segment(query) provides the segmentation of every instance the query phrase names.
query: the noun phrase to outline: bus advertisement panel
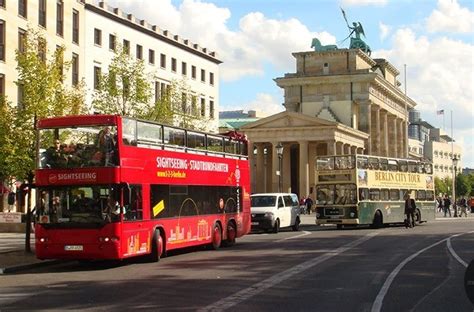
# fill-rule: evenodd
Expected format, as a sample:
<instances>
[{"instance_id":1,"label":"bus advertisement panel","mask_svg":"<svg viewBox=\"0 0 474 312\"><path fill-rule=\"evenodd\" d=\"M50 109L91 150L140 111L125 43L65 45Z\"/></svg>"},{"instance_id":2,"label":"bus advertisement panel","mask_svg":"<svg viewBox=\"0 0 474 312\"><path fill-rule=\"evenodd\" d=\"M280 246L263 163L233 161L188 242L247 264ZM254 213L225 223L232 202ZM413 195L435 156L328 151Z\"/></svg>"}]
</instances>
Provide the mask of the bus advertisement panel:
<instances>
[{"instance_id":1,"label":"bus advertisement panel","mask_svg":"<svg viewBox=\"0 0 474 312\"><path fill-rule=\"evenodd\" d=\"M36 172L37 198L36 253L39 259L120 259L140 255L148 255L156 261L168 250L210 243L215 249L222 245L232 245L237 238L250 232L250 186L246 139L237 133L221 136L161 125L151 122L106 115L93 115L55 118L42 120L38 123L38 168Z\"/></svg>"},{"instance_id":2,"label":"bus advertisement panel","mask_svg":"<svg viewBox=\"0 0 474 312\"><path fill-rule=\"evenodd\" d=\"M434 219L435 208L434 195L434 181L431 164L414 160L396 159L363 155L343 155L339 156L321 156L316 158L316 224L335 224L340 228L345 225L369 224L377 228L384 224L401 223L405 220L404 209L404 199L407 194L411 194L418 204L415 214L418 223Z\"/></svg>"}]
</instances>

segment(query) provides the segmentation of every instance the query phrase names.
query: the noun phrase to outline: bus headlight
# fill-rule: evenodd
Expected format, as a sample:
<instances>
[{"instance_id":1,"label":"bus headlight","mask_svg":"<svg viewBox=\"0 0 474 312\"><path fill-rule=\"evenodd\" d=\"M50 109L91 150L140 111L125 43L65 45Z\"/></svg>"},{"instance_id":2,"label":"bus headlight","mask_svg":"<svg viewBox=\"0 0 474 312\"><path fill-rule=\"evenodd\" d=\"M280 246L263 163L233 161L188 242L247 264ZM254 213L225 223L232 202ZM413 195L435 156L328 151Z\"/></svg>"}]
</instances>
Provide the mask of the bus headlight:
<instances>
[{"instance_id":1,"label":"bus headlight","mask_svg":"<svg viewBox=\"0 0 474 312\"><path fill-rule=\"evenodd\" d=\"M117 237L111 236L113 237L99 237L99 241L102 242L115 242L119 241L119 238Z\"/></svg>"},{"instance_id":2,"label":"bus headlight","mask_svg":"<svg viewBox=\"0 0 474 312\"><path fill-rule=\"evenodd\" d=\"M350 212L350 217L353 218L355 217L355 213L354 212Z\"/></svg>"},{"instance_id":3,"label":"bus headlight","mask_svg":"<svg viewBox=\"0 0 474 312\"><path fill-rule=\"evenodd\" d=\"M316 218L319 218L320 216L320 214L318 213L316 213Z\"/></svg>"}]
</instances>

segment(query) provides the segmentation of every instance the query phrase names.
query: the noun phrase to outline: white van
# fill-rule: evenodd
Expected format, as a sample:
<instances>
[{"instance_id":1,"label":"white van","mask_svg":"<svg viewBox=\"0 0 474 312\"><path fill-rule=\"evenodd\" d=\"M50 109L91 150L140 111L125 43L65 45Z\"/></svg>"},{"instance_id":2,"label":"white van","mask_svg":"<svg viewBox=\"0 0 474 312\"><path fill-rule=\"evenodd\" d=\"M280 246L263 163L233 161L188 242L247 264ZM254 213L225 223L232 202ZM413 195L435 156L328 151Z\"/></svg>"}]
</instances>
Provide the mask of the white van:
<instances>
[{"instance_id":1,"label":"white van","mask_svg":"<svg viewBox=\"0 0 474 312\"><path fill-rule=\"evenodd\" d=\"M300 211L298 198L296 194L286 193L262 193L251 195L251 222L252 230L257 229L268 231L272 230L274 233L278 233L280 227L289 227L291 226L294 231L298 231L300 223Z\"/></svg>"}]
</instances>

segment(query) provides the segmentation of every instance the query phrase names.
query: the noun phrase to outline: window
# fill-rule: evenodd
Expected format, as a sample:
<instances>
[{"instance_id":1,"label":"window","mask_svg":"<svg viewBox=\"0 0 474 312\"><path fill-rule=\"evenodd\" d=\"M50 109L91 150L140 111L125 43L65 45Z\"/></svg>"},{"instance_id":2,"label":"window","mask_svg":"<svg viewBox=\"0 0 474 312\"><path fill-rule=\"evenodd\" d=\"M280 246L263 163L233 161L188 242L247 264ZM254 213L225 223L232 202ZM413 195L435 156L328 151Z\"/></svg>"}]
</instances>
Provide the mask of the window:
<instances>
[{"instance_id":1,"label":"window","mask_svg":"<svg viewBox=\"0 0 474 312\"><path fill-rule=\"evenodd\" d=\"M38 41L38 56L40 60L44 63L46 62L46 54L47 44L45 39L43 38L39 38Z\"/></svg>"},{"instance_id":2,"label":"window","mask_svg":"<svg viewBox=\"0 0 474 312\"><path fill-rule=\"evenodd\" d=\"M143 48L142 46L137 44L136 47L136 58L142 60L143 58Z\"/></svg>"},{"instance_id":3,"label":"window","mask_svg":"<svg viewBox=\"0 0 474 312\"><path fill-rule=\"evenodd\" d=\"M201 82L205 82L206 81L205 76L205 70L203 69L201 69Z\"/></svg>"},{"instance_id":4,"label":"window","mask_svg":"<svg viewBox=\"0 0 474 312\"><path fill-rule=\"evenodd\" d=\"M164 54L160 54L160 67L165 68L166 68L166 56Z\"/></svg>"},{"instance_id":5,"label":"window","mask_svg":"<svg viewBox=\"0 0 474 312\"><path fill-rule=\"evenodd\" d=\"M205 99L203 98L201 98L201 117L205 117L205 113L206 109L205 104Z\"/></svg>"},{"instance_id":6,"label":"window","mask_svg":"<svg viewBox=\"0 0 474 312\"><path fill-rule=\"evenodd\" d=\"M64 15L64 7L63 2L62 0L58 0L57 2L56 9L56 34L62 36L63 36Z\"/></svg>"},{"instance_id":7,"label":"window","mask_svg":"<svg viewBox=\"0 0 474 312\"><path fill-rule=\"evenodd\" d=\"M160 99L160 82L156 81L154 85L154 93L155 97L154 98L154 102L157 103Z\"/></svg>"},{"instance_id":8,"label":"window","mask_svg":"<svg viewBox=\"0 0 474 312\"><path fill-rule=\"evenodd\" d=\"M71 63L72 71L72 85L76 86L78 84L79 80L79 58L78 54L73 53L72 56L72 65Z\"/></svg>"},{"instance_id":9,"label":"window","mask_svg":"<svg viewBox=\"0 0 474 312\"><path fill-rule=\"evenodd\" d=\"M151 49L149 49L148 58L149 63L151 64L155 64L155 51Z\"/></svg>"},{"instance_id":10,"label":"window","mask_svg":"<svg viewBox=\"0 0 474 312\"><path fill-rule=\"evenodd\" d=\"M126 54L129 55L130 53L130 41L124 39L123 42L123 52L124 50Z\"/></svg>"},{"instance_id":11,"label":"window","mask_svg":"<svg viewBox=\"0 0 474 312\"><path fill-rule=\"evenodd\" d=\"M5 22L4 20L0 20L0 59L1 61L5 61L5 34L6 36L5 30L6 32Z\"/></svg>"},{"instance_id":12,"label":"window","mask_svg":"<svg viewBox=\"0 0 474 312\"><path fill-rule=\"evenodd\" d=\"M18 14L21 16L25 18L27 18L27 0L18 0Z\"/></svg>"},{"instance_id":13,"label":"window","mask_svg":"<svg viewBox=\"0 0 474 312\"><path fill-rule=\"evenodd\" d=\"M172 58L171 61L171 68L172 72L176 72L176 68L177 64L175 63L177 63L175 58Z\"/></svg>"},{"instance_id":14,"label":"window","mask_svg":"<svg viewBox=\"0 0 474 312\"><path fill-rule=\"evenodd\" d=\"M5 95L5 76L2 74L0 74L0 96L2 99Z\"/></svg>"},{"instance_id":15,"label":"window","mask_svg":"<svg viewBox=\"0 0 474 312\"><path fill-rule=\"evenodd\" d=\"M187 66L186 62L182 62L182 75L186 76L187 74Z\"/></svg>"},{"instance_id":16,"label":"window","mask_svg":"<svg viewBox=\"0 0 474 312\"><path fill-rule=\"evenodd\" d=\"M197 99L196 95L192 95L191 98L191 114L195 116L198 116L197 101Z\"/></svg>"},{"instance_id":17,"label":"window","mask_svg":"<svg viewBox=\"0 0 474 312\"><path fill-rule=\"evenodd\" d=\"M96 66L94 66L94 89L99 89L100 78L101 74L101 68Z\"/></svg>"},{"instance_id":18,"label":"window","mask_svg":"<svg viewBox=\"0 0 474 312\"><path fill-rule=\"evenodd\" d=\"M112 34L109 34L109 50L114 51L116 50L116 36Z\"/></svg>"},{"instance_id":19,"label":"window","mask_svg":"<svg viewBox=\"0 0 474 312\"><path fill-rule=\"evenodd\" d=\"M5 4L6 0L0 0L0 7L1 7L5 8Z\"/></svg>"},{"instance_id":20,"label":"window","mask_svg":"<svg viewBox=\"0 0 474 312\"><path fill-rule=\"evenodd\" d=\"M26 50L26 31L22 29L19 28L18 33L18 50L20 53L24 53Z\"/></svg>"},{"instance_id":21,"label":"window","mask_svg":"<svg viewBox=\"0 0 474 312\"><path fill-rule=\"evenodd\" d=\"M168 97L169 97L169 91L168 87L165 83L161 83L160 86L160 95L162 99L164 99Z\"/></svg>"},{"instance_id":22,"label":"window","mask_svg":"<svg viewBox=\"0 0 474 312\"><path fill-rule=\"evenodd\" d=\"M187 114L187 97L186 93L183 92L181 96L181 106L182 112L183 114Z\"/></svg>"},{"instance_id":23,"label":"window","mask_svg":"<svg viewBox=\"0 0 474 312\"><path fill-rule=\"evenodd\" d=\"M78 44L79 42L79 13L77 10L73 10L73 25L72 42Z\"/></svg>"},{"instance_id":24,"label":"window","mask_svg":"<svg viewBox=\"0 0 474 312\"><path fill-rule=\"evenodd\" d=\"M192 79L196 79L196 66L192 65L191 70L191 75Z\"/></svg>"},{"instance_id":25,"label":"window","mask_svg":"<svg viewBox=\"0 0 474 312\"><path fill-rule=\"evenodd\" d=\"M94 44L100 46L101 46L102 42L102 33L100 29L95 28L94 31Z\"/></svg>"},{"instance_id":26,"label":"window","mask_svg":"<svg viewBox=\"0 0 474 312\"><path fill-rule=\"evenodd\" d=\"M210 112L209 113L209 117L212 119L214 119L214 102L215 101L211 100L209 102L209 108Z\"/></svg>"},{"instance_id":27,"label":"window","mask_svg":"<svg viewBox=\"0 0 474 312\"><path fill-rule=\"evenodd\" d=\"M64 74L64 50L61 46L57 45L56 48L56 52L58 56L59 63L59 67L60 81L63 82Z\"/></svg>"},{"instance_id":28,"label":"window","mask_svg":"<svg viewBox=\"0 0 474 312\"><path fill-rule=\"evenodd\" d=\"M17 93L18 91L17 98L17 105L19 109L21 109L23 108L24 98L24 86L22 84L18 84L18 86Z\"/></svg>"},{"instance_id":29,"label":"window","mask_svg":"<svg viewBox=\"0 0 474 312\"><path fill-rule=\"evenodd\" d=\"M209 76L209 79L210 85L214 85L214 73L211 72Z\"/></svg>"},{"instance_id":30,"label":"window","mask_svg":"<svg viewBox=\"0 0 474 312\"><path fill-rule=\"evenodd\" d=\"M38 24L46 28L46 0L39 0L38 9Z\"/></svg>"}]
</instances>

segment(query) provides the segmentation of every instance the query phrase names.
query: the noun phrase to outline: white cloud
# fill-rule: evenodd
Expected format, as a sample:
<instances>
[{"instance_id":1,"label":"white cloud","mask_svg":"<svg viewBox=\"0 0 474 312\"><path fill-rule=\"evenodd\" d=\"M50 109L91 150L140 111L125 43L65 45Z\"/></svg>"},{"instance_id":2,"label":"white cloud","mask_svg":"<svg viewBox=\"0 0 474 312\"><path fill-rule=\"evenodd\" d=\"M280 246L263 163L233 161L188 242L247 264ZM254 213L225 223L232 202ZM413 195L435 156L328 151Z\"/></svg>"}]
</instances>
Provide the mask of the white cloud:
<instances>
[{"instance_id":1,"label":"white cloud","mask_svg":"<svg viewBox=\"0 0 474 312\"><path fill-rule=\"evenodd\" d=\"M270 64L280 71L293 69L294 63L291 53L297 51L309 51L312 38L317 36L323 44L335 44L336 37L326 32L313 33L297 19L278 20L268 18L259 12L253 12L241 17L238 30L232 31L226 26L231 14L227 8L222 8L210 3L201 2L197 0L184 0L179 7L173 6L170 0L144 0L140 1L124 0L108 0L109 4L118 6L125 12L132 12L136 17L147 20L148 22L167 29L171 32L218 53L218 58L224 62L220 67L220 78L224 81L231 81L239 79L245 76L260 76L264 74L264 65Z\"/></svg>"},{"instance_id":2,"label":"white cloud","mask_svg":"<svg viewBox=\"0 0 474 312\"><path fill-rule=\"evenodd\" d=\"M270 94L262 93L258 93L253 101L238 106L245 111L254 110L262 112L266 114L266 115L270 115L278 113L284 111L284 107L281 103L281 98L276 98Z\"/></svg>"},{"instance_id":3,"label":"white cloud","mask_svg":"<svg viewBox=\"0 0 474 312\"><path fill-rule=\"evenodd\" d=\"M381 41L384 41L387 37L389 34L391 30L391 27L381 22L379 22L380 38Z\"/></svg>"},{"instance_id":4,"label":"white cloud","mask_svg":"<svg viewBox=\"0 0 474 312\"><path fill-rule=\"evenodd\" d=\"M342 6L363 6L372 5L383 6L387 4L388 2L388 0L342 0L341 3Z\"/></svg>"},{"instance_id":5,"label":"white cloud","mask_svg":"<svg viewBox=\"0 0 474 312\"><path fill-rule=\"evenodd\" d=\"M460 6L457 0L438 0L438 8L434 10L427 20L427 28L429 32L442 32L465 33L472 33L474 30L474 12Z\"/></svg>"},{"instance_id":6,"label":"white cloud","mask_svg":"<svg viewBox=\"0 0 474 312\"><path fill-rule=\"evenodd\" d=\"M446 128L450 127L450 111L453 110L454 137L459 142L463 142L464 155L472 155L467 153L474 150L473 130L474 110L473 106L474 100L473 84L474 85L473 65L474 45L444 37L440 37L430 40L424 36L418 36L409 28L397 30L392 37L393 43L392 50L374 51L372 55L377 58L384 57L402 72L405 63L407 66L407 90L408 96L415 100L418 104L416 108L422 113L423 118L436 127L443 127L442 123L436 115L436 110L444 109L446 113Z\"/></svg>"}]
</instances>

